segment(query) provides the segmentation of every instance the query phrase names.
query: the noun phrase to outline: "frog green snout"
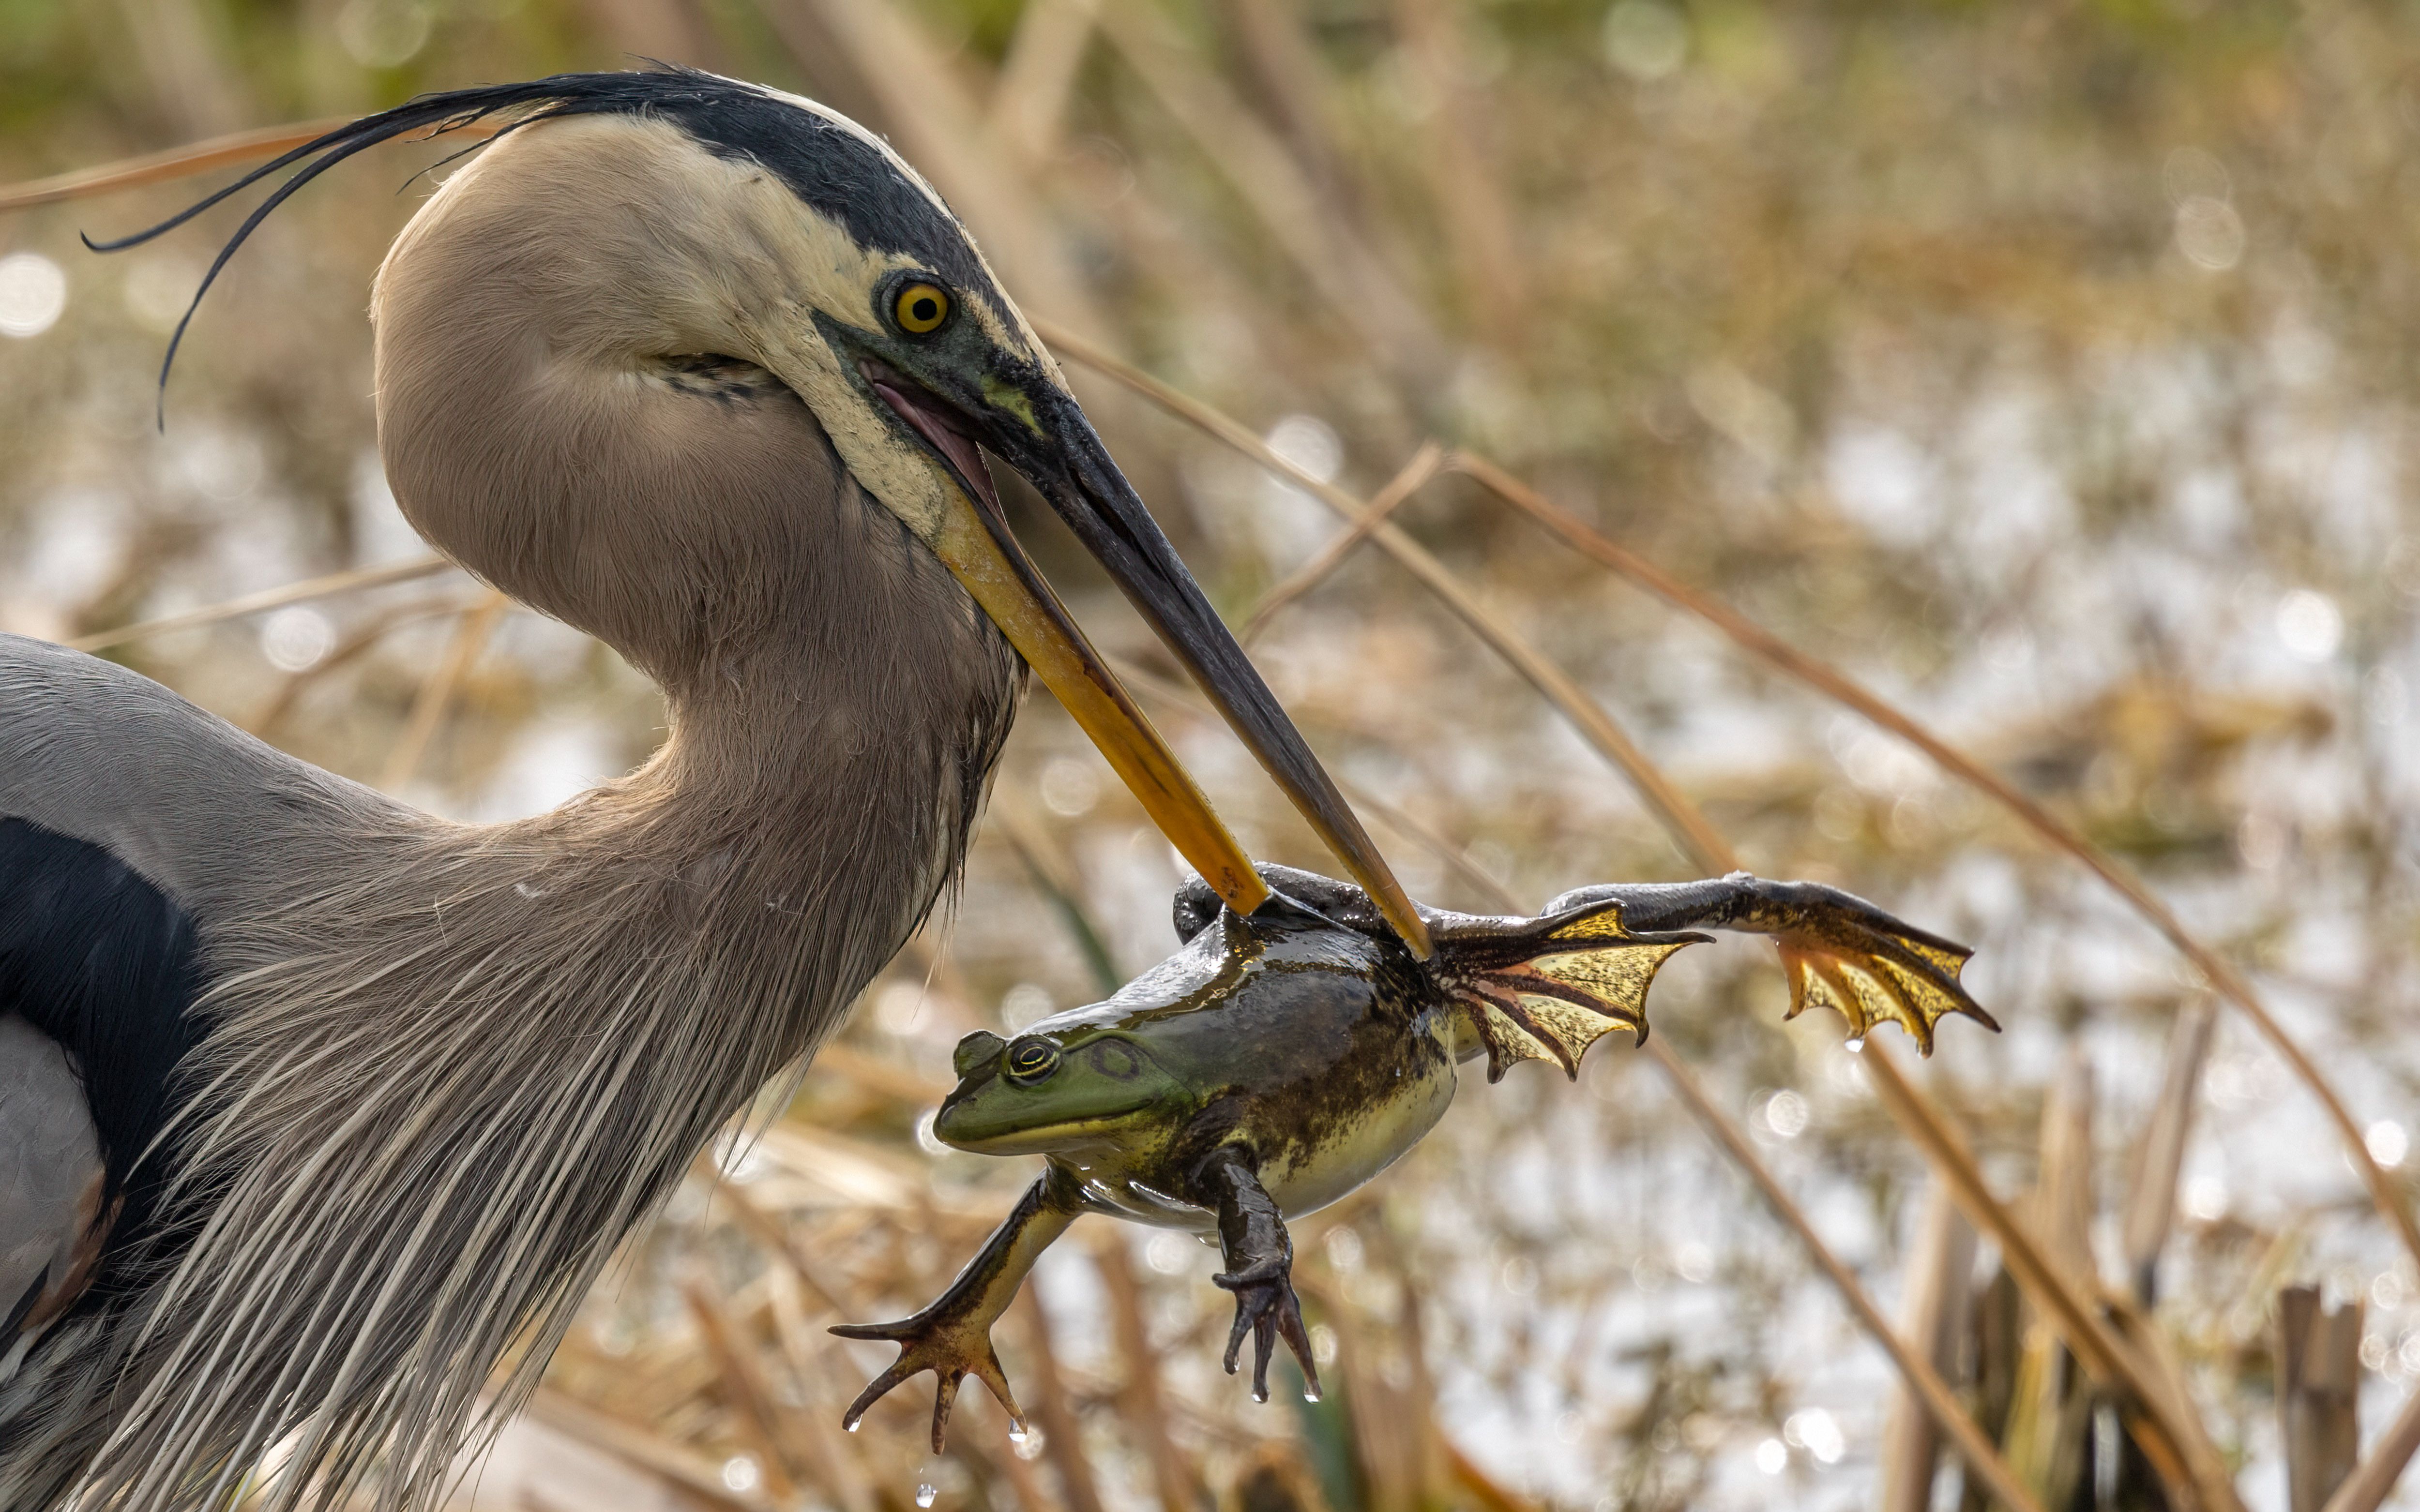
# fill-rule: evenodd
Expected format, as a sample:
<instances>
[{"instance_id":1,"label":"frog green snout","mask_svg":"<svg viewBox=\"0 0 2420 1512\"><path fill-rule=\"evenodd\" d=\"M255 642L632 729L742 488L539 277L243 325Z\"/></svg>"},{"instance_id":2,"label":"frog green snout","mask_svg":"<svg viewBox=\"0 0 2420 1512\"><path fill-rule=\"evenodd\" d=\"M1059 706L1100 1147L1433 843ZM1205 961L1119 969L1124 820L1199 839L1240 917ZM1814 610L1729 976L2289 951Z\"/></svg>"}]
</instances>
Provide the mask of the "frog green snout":
<instances>
[{"instance_id":1,"label":"frog green snout","mask_svg":"<svg viewBox=\"0 0 2420 1512\"><path fill-rule=\"evenodd\" d=\"M990 1154L1050 1152L1104 1136L1162 1101L1173 1085L1148 1051L1123 1034L1104 1032L1070 1044L1046 1035L1029 1034L1011 1041L980 1030L962 1039L953 1060L961 1079L935 1118L934 1135L954 1148Z\"/></svg>"}]
</instances>

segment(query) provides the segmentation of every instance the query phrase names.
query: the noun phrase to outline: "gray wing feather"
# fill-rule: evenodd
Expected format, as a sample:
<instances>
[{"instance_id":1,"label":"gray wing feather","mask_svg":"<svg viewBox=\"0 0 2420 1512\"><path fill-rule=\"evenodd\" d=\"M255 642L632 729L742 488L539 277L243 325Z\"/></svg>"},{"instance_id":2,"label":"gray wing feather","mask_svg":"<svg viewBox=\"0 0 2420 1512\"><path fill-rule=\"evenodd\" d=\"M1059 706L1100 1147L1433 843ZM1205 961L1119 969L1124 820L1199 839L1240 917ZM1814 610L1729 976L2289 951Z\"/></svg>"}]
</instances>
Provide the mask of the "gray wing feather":
<instances>
[{"instance_id":1,"label":"gray wing feather","mask_svg":"<svg viewBox=\"0 0 2420 1512\"><path fill-rule=\"evenodd\" d=\"M408 827L417 816L383 795L291 758L126 668L46 642L0 633L0 816L20 817L61 835L101 845L165 891L204 927L242 906L263 879L307 871L319 849L362 834Z\"/></svg>"},{"instance_id":2,"label":"gray wing feather","mask_svg":"<svg viewBox=\"0 0 2420 1512\"><path fill-rule=\"evenodd\" d=\"M93 1221L103 1177L102 1158L82 1082L60 1046L19 1015L0 1015L0 1321L11 1321L21 1304L64 1283L77 1268L76 1254ZM11 1341L0 1336L0 1351Z\"/></svg>"}]
</instances>

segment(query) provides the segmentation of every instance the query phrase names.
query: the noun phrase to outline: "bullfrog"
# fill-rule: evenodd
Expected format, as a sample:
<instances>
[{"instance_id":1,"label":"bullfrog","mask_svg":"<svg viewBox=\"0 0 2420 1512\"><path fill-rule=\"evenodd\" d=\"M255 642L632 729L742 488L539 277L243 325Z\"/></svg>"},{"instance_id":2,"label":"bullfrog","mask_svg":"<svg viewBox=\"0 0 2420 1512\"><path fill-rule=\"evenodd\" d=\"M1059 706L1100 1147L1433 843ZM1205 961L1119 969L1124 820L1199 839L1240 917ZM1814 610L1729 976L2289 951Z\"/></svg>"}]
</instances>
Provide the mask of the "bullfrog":
<instances>
[{"instance_id":1,"label":"bullfrog","mask_svg":"<svg viewBox=\"0 0 2420 1512\"><path fill-rule=\"evenodd\" d=\"M1958 980L1969 951L1826 885L1763 880L1744 872L1698 883L1596 886L1561 894L1536 918L1475 916L1421 907L1435 947L1430 961L1415 959L1359 888L1311 873L1263 865L1272 897L1250 915L1237 915L1198 880L1178 890L1172 909L1181 949L1103 1001L1040 1019L1011 1038L977 1030L954 1048L955 1086L939 1108L933 1134L962 1151L1045 1157L1043 1173L939 1300L898 1322L834 1326L841 1337L897 1342L901 1353L850 1405L843 1421L853 1430L871 1403L924 1369L939 1378L931 1443L940 1451L958 1383L970 1373L986 1384L1022 1435L1024 1423L987 1335L1041 1253L1084 1212L1193 1233L1219 1246L1225 1268L1212 1279L1236 1298L1223 1365L1233 1375L1247 1336L1253 1341L1252 1395L1264 1402L1274 1342L1284 1340L1315 1400L1319 1382L1290 1271L1294 1252L1285 1224L1340 1199L1394 1163L1436 1124L1456 1092L1458 1064L1484 1055L1491 1084L1522 1059L1550 1059L1575 1079L1590 1044L1618 1027L1644 1041L1646 995L1662 963L1711 928L1769 935L1780 949L1795 1015L1810 1004L1834 1008L1856 1037L1879 1020L1899 1023L1929 1055L1937 1020L1952 1011L1998 1028Z\"/></svg>"}]
</instances>

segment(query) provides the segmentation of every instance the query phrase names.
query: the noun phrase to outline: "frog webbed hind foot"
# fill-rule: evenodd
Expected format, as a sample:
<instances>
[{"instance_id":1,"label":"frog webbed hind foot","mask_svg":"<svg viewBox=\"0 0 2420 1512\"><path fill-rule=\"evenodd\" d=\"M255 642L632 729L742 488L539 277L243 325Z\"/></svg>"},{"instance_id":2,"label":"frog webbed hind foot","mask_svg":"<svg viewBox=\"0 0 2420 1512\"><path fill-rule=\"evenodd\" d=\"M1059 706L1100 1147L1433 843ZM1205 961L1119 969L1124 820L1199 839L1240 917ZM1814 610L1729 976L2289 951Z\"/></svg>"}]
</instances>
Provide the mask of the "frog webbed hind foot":
<instances>
[{"instance_id":1,"label":"frog webbed hind foot","mask_svg":"<svg viewBox=\"0 0 2420 1512\"><path fill-rule=\"evenodd\" d=\"M937 1306L892 1323L832 1326L830 1333L845 1338L892 1341L900 1345L900 1358L873 1380L849 1406L843 1418L844 1428L855 1432L867 1409L894 1387L922 1371L932 1370L938 1377L930 1442L936 1454L944 1449L947 1427L961 1381L970 1374L984 1382L1021 1433L1026 1426L989 1339L987 1321L978 1317L948 1317Z\"/></svg>"},{"instance_id":2,"label":"frog webbed hind foot","mask_svg":"<svg viewBox=\"0 0 2420 1512\"><path fill-rule=\"evenodd\" d=\"M935 1453L943 1451L950 1415L961 1381L970 1374L985 1383L1021 1434L1026 1426L991 1344L988 1329L1006 1309L1037 1257L1072 1223L1081 1206L1080 1194L1066 1174L1054 1165L1026 1191L1016 1207L940 1298L909 1318L890 1323L834 1325L829 1332L841 1337L895 1342L901 1354L859 1395L844 1414L844 1427L854 1431L869 1407L901 1382L926 1369L938 1376L931 1441Z\"/></svg>"},{"instance_id":3,"label":"frog webbed hind foot","mask_svg":"<svg viewBox=\"0 0 2420 1512\"><path fill-rule=\"evenodd\" d=\"M1821 883L1770 881L1740 871L1720 879L1679 885L1639 885L1590 887L1565 894L1549 904L1549 912L1610 902L1630 927L1659 930L1699 927L1764 934L1775 940L1792 990L1791 1018L1813 1004L1840 1012L1853 1039L1861 1039L1878 1020L1898 1023L1930 1055L1936 1023L1954 1011L1997 1031L1997 1022L1967 993L1959 977L1972 950L1907 923L1858 897Z\"/></svg>"},{"instance_id":4,"label":"frog webbed hind foot","mask_svg":"<svg viewBox=\"0 0 2420 1512\"><path fill-rule=\"evenodd\" d=\"M1792 994L1788 1017L1795 1017L1811 1004L1828 1007L1841 1014L1853 1038L1861 1040L1876 1021L1896 1022L1915 1039L1922 1055L1931 1054L1934 1026L1947 1013L1961 1013L1995 1031L1999 1025L1968 993L1959 979L1971 949L1916 928L1853 895L1823 885L1761 883L1757 913L1771 912L1774 937Z\"/></svg>"},{"instance_id":5,"label":"frog webbed hind foot","mask_svg":"<svg viewBox=\"0 0 2420 1512\"><path fill-rule=\"evenodd\" d=\"M1277 1206L1261 1186L1248 1153L1233 1146L1218 1149L1197 1167L1196 1179L1217 1204L1222 1254L1228 1270L1213 1276L1214 1284L1236 1295L1236 1310L1222 1365L1230 1375L1236 1373L1243 1343L1249 1333L1254 1343L1252 1391L1255 1401L1268 1400L1266 1376L1277 1338L1282 1338L1304 1373L1307 1399L1318 1400L1321 1390L1298 1299L1291 1283L1292 1244Z\"/></svg>"}]
</instances>

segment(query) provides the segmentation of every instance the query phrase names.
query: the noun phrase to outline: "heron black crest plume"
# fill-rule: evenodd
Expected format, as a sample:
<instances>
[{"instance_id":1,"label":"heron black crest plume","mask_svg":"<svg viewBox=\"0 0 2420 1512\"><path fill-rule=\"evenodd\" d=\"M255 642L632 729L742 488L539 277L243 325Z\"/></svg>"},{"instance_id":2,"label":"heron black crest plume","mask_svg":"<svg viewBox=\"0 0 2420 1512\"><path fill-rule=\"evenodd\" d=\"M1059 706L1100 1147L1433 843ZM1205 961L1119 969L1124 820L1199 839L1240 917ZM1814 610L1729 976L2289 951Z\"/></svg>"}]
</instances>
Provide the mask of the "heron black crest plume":
<instances>
[{"instance_id":1,"label":"heron black crest plume","mask_svg":"<svg viewBox=\"0 0 2420 1512\"><path fill-rule=\"evenodd\" d=\"M798 130L797 114L768 90L691 69L658 63L644 70L559 74L538 80L429 93L342 126L276 158L148 228L109 240L82 238L93 252L114 253L143 245L289 168L294 170L252 210L216 254L171 336L160 371L158 416L164 424L164 387L189 325L216 279L255 231L295 193L324 173L367 148L421 131L432 138L504 115L513 116L497 137L547 119L584 115L652 115L675 122L710 149L756 157L782 171L782 131ZM889 221L893 231L907 228L899 218L879 213L905 186L884 182L879 170L820 177L783 173L784 179L811 204L841 214L863 234ZM968 259L946 243L911 236L891 239L920 240L942 271L963 273Z\"/></svg>"},{"instance_id":2,"label":"heron black crest plume","mask_svg":"<svg viewBox=\"0 0 2420 1512\"><path fill-rule=\"evenodd\" d=\"M1029 669L1064 702L1155 821L1225 902L1249 914L1269 897L1246 854L1015 540L988 468L997 461L1032 482L1189 671L1408 944L1427 939L1417 909L1109 453L1047 352L940 196L878 137L814 101L691 70L658 68L433 94L318 137L120 248L274 179L212 263L204 290L262 221L315 177L380 141L502 125L397 233L370 290L379 453L398 507L432 546L518 601L598 637L662 687L668 733L642 768L526 819L458 825L303 764L217 721L121 667L0 635L0 813L61 836L81 875L139 878L189 941L194 992L135 994L174 1063L58 1048L44 1088L85 1076L126 1085L44 1095L87 1134L107 1108L158 1108L142 1179L113 1221L105 1149L45 1166L36 1247L16 1243L0 1199L0 1262L45 1257L14 1330L0 1326L0 1508L161 1512L216 1506L281 1443L266 1512L337 1506L370 1481L378 1512L426 1512L470 1445L524 1401L584 1296L714 1135L812 1054L956 877ZM14 1003L0 970L0 1033L57 1005ZM85 928L64 960L111 954ZM27 905L0 873L0 920Z\"/></svg>"}]
</instances>

